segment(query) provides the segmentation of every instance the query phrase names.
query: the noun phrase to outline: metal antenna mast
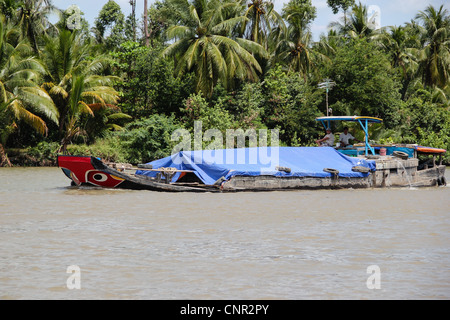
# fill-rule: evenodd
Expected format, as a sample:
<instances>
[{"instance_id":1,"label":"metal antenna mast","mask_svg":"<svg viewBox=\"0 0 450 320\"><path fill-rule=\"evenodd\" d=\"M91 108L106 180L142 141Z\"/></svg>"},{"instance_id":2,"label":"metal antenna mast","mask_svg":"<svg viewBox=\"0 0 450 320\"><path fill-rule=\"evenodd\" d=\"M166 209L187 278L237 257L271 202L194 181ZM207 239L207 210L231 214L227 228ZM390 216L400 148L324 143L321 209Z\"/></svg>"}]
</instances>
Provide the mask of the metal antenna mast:
<instances>
[{"instance_id":1,"label":"metal antenna mast","mask_svg":"<svg viewBox=\"0 0 450 320\"><path fill-rule=\"evenodd\" d=\"M326 106L327 116L329 116L328 99L328 93L336 83L331 80L332 79L326 78L328 79L324 79L324 81L318 84L318 88L322 89L326 89Z\"/></svg>"}]
</instances>

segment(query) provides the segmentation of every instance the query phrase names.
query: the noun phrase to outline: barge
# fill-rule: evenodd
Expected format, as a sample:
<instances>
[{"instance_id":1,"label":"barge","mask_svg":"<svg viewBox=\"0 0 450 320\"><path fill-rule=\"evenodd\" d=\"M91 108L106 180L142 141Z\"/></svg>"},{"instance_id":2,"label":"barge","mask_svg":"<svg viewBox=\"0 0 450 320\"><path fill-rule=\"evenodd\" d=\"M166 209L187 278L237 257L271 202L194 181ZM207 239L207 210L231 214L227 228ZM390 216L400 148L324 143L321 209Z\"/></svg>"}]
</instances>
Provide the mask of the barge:
<instances>
[{"instance_id":1,"label":"barge","mask_svg":"<svg viewBox=\"0 0 450 320\"><path fill-rule=\"evenodd\" d=\"M430 187L446 185L445 167L442 163L442 156L447 150L422 146L401 144L381 145L369 144L368 124L382 122L380 118L355 116L345 117L320 117L315 120L322 122L325 128L329 128L332 121L349 121L358 122L365 134L365 143L344 147L267 147L188 151L180 151L167 157L144 164L134 166L127 164L107 163L94 156L80 156L58 155L58 165L75 186L87 186L173 192L226 192L249 191L274 191L304 189L379 188L394 187ZM420 160L425 154L430 159Z\"/></svg>"}]
</instances>

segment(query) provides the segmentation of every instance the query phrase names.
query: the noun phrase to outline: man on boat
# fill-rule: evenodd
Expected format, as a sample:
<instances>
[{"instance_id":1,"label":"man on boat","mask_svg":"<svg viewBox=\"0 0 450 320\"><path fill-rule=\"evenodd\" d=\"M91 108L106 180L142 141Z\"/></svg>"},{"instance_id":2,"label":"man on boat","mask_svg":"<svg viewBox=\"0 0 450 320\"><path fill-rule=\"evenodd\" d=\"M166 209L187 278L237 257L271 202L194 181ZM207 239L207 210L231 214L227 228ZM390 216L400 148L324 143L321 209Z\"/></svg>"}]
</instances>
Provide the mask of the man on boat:
<instances>
[{"instance_id":1,"label":"man on boat","mask_svg":"<svg viewBox=\"0 0 450 320\"><path fill-rule=\"evenodd\" d=\"M345 127L343 133L341 133L339 138L340 142L340 147L345 147L349 145L350 145L349 140L354 140L358 142L362 142L361 141L356 139L352 134L348 132L348 127Z\"/></svg>"},{"instance_id":2,"label":"man on boat","mask_svg":"<svg viewBox=\"0 0 450 320\"><path fill-rule=\"evenodd\" d=\"M333 147L335 138L333 133L332 132L331 128L328 127L326 130L326 134L324 137L324 138L316 140L315 142L320 146L326 146Z\"/></svg>"}]
</instances>

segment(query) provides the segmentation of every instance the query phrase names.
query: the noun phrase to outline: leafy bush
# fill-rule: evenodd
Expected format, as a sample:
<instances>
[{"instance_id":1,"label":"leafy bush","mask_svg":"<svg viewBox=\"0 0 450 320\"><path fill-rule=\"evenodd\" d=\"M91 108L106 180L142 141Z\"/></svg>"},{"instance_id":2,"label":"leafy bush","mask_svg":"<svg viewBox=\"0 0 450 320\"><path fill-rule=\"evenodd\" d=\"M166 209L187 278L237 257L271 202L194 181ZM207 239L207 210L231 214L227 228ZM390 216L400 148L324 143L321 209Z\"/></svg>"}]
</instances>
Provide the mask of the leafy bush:
<instances>
[{"instance_id":1,"label":"leafy bush","mask_svg":"<svg viewBox=\"0 0 450 320\"><path fill-rule=\"evenodd\" d=\"M57 142L53 142L41 141L36 146L25 149L25 152L19 152L16 156L11 158L15 164L26 166L52 166L56 165L57 151L60 146Z\"/></svg>"},{"instance_id":2,"label":"leafy bush","mask_svg":"<svg viewBox=\"0 0 450 320\"><path fill-rule=\"evenodd\" d=\"M366 39L356 39L350 41L344 46L338 48L337 52L329 71L329 77L337 83L329 93L330 106L333 110L335 115L359 115L379 117L384 118L389 109L397 103L402 98L399 92L401 84L389 62L388 55L379 50L375 44L367 41Z\"/></svg>"},{"instance_id":3,"label":"leafy bush","mask_svg":"<svg viewBox=\"0 0 450 320\"><path fill-rule=\"evenodd\" d=\"M311 145L322 133L322 128L315 118L321 115L319 106L323 100L322 92L314 89L305 82L303 78L299 77L298 73L288 73L283 72L281 66L279 66L270 70L265 79L263 89L265 99L263 120L269 129L276 128L280 129L280 138L284 144L291 145Z\"/></svg>"},{"instance_id":4,"label":"leafy bush","mask_svg":"<svg viewBox=\"0 0 450 320\"><path fill-rule=\"evenodd\" d=\"M115 133L120 141L120 145L128 162L133 163L144 163L170 155L173 148L177 143L171 140L171 136L174 131L184 127L172 116L159 115L155 114L147 118L140 119L126 125L125 130Z\"/></svg>"},{"instance_id":5,"label":"leafy bush","mask_svg":"<svg viewBox=\"0 0 450 320\"><path fill-rule=\"evenodd\" d=\"M417 127L418 133L418 144L420 145L432 147L437 148L446 149L447 151L443 157L443 162L448 165L450 164L450 121L447 121L444 127L440 131L436 132L431 131L426 131L421 128Z\"/></svg>"},{"instance_id":6,"label":"leafy bush","mask_svg":"<svg viewBox=\"0 0 450 320\"><path fill-rule=\"evenodd\" d=\"M97 140L95 143L89 145L85 144L73 144L68 146L67 150L69 154L76 155L94 156L99 157L108 162L129 162L126 156L126 152L121 142L117 137L115 133L111 133L105 137Z\"/></svg>"}]
</instances>

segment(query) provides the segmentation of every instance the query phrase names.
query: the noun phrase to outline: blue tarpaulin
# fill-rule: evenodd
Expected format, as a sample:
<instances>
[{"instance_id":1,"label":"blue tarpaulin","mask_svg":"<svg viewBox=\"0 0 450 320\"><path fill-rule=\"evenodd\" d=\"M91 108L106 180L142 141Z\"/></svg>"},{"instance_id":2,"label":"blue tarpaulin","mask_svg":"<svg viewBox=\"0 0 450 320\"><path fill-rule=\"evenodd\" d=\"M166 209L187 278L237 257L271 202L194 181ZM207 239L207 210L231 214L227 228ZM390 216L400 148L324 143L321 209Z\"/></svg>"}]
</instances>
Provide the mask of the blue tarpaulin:
<instances>
[{"instance_id":1,"label":"blue tarpaulin","mask_svg":"<svg viewBox=\"0 0 450 320\"><path fill-rule=\"evenodd\" d=\"M346 156L331 147L259 147L257 148L246 148L211 150L181 151L165 158L150 162L153 168L171 167L181 170L192 170L205 185L211 185L221 178L227 180L236 175L245 176L257 176L261 175L314 177L329 177L333 174L322 170L326 168L334 169L339 171L339 177L364 177L369 174L352 171L353 166L364 166L375 172L375 161L368 160ZM140 170L135 173L154 177L157 172ZM290 172L279 171L276 167L290 167ZM181 173L176 173L171 182L177 181Z\"/></svg>"}]
</instances>

